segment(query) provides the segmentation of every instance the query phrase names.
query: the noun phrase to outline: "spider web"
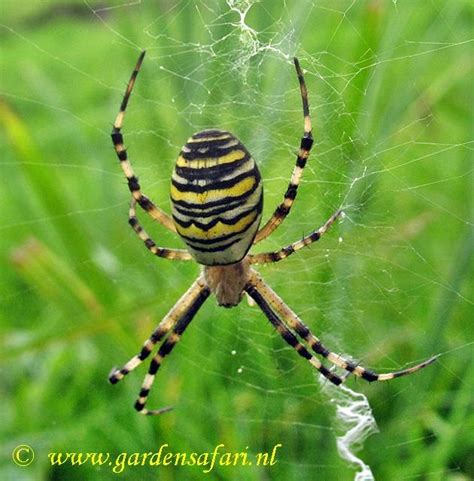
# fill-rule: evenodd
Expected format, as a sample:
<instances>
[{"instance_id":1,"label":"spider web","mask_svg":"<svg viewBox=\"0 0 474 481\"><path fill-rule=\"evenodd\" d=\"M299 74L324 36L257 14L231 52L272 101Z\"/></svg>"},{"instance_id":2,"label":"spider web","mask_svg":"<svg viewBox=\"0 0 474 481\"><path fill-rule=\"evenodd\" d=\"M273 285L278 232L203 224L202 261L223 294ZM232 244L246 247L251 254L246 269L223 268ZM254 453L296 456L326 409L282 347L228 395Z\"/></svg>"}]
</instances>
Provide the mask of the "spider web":
<instances>
[{"instance_id":1,"label":"spider web","mask_svg":"<svg viewBox=\"0 0 474 481\"><path fill-rule=\"evenodd\" d=\"M292 1L276 2L247 0L163 2L153 6L146 2L96 2L84 0L62 15L76 15L84 22L69 34L81 42L80 26L90 25L108 40L109 62L92 66L25 28L24 17L46 22L42 15L24 11L2 26L3 35L19 44L28 58L39 54L71 90L30 89L5 82L3 97L20 110L33 107L37 116L53 120L38 127L41 135L54 138L55 125L63 121L73 130L87 131L95 145L108 141L104 121L112 121L135 58L142 48L148 52L126 115L124 134L132 163L148 196L168 211L167 186L175 156L189 135L210 126L226 129L238 136L258 162L265 184L265 220L283 198L303 128L301 101L291 58L297 55L304 69L309 94L315 143L293 211L285 223L253 252L276 250L318 227L340 206L346 216L316 244L278 264L258 267L264 278L332 350L381 370L398 370L438 352L444 355L473 345L465 336L453 344L445 341L443 318L450 309L456 309L456 319L467 318L473 307L465 280L472 241L472 197L470 193L472 134L448 123L457 116L448 110L463 107L439 100L458 92L457 87L472 65L472 45L465 32L448 27L449 19L457 18L467 2L433 3L436 14L425 14L403 2L366 2ZM217 309L212 300L205 305L168 364L181 366L209 383L215 377L239 392L241 405L246 406L245 390L260 394L263 401L299 406L305 403L327 411L326 424L289 417L275 418L283 433L301 428L332 443L356 480L374 480L368 459L357 454L378 427L369 400L373 395L376 412L387 398L389 403L416 386L418 376L372 390L358 382L339 390L318 379L266 323L257 308L245 304L234 310ZM49 168L49 177L65 179L68 207L55 213L25 212L23 220L6 213L0 229L6 233L5 250L11 254L18 236L48 239L62 221L90 218L95 233L110 215L117 226L107 228L110 234L121 232L119 244L110 245L102 234L90 253L70 254L87 276L88 266L98 266L119 285L142 287L123 303L130 311L137 301L147 313L133 340L124 342L123 356L132 354L154 324L193 279L196 267L159 261L155 266L124 223L127 202L124 185L109 149L91 152L83 141L81 145L87 155L76 163L30 158L22 163ZM73 84L83 81L91 91L112 92L106 111L76 111ZM148 230L159 245L182 247L177 239L144 220ZM21 283L1 297L17 299L42 290L31 278L27 288ZM83 198L74 177L112 194ZM384 34L376 49L365 26L366 15ZM272 407L263 407L255 417L247 415L244 422L257 425L272 415ZM213 408L199 406L190 397L176 406L183 411L201 408L210 414ZM220 370L197 345L210 350L228 367ZM31 342L24 330L8 338L12 345ZM303 461L309 466L323 465L316 453ZM165 305L156 301L156 289L168 292ZM420 29L409 27L413 15L419 15ZM444 73L432 65L445 62L452 67ZM13 252L14 265L22 265L21 253ZM406 353L403 346L411 337L417 340ZM235 421L238 413L226 413L222 418ZM382 19L386 9L392 12L386 25ZM458 371L449 373L453 380L461 377ZM6 187L1 198L12 195ZM451 256L453 262L437 262ZM58 252L68 251L64 242Z\"/></svg>"}]
</instances>

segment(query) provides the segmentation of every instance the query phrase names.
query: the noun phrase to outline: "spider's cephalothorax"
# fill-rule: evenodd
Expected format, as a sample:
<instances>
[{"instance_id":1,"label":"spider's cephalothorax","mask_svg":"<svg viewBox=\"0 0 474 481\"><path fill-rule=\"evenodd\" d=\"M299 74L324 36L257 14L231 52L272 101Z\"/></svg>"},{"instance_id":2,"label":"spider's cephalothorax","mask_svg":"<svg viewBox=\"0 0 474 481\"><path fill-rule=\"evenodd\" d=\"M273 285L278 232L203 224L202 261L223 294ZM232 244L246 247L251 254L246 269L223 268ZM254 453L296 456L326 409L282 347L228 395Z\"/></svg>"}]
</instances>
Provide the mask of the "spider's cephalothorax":
<instances>
[{"instance_id":1,"label":"spider's cephalothorax","mask_svg":"<svg viewBox=\"0 0 474 481\"><path fill-rule=\"evenodd\" d=\"M121 131L126 107L145 54L142 52L130 79L112 131L112 140L132 195L129 212L129 224L151 253L159 257L174 260L195 260L203 266L203 272L160 322L137 355L132 358L121 368L112 370L108 380L114 385L144 361L152 352L158 342L163 341L152 360L135 405L137 411L147 415L161 414L171 408L152 410L145 407L156 374L164 358L170 353L201 306L212 293L223 307L237 306L245 292L253 299L283 339L327 379L337 385L342 383L349 374L371 381L384 381L416 372L434 361L436 356L410 368L383 374L378 374L342 357L326 348L304 323L263 280L251 265L279 261L320 239L342 213L338 209L320 228L280 250L253 255L248 253L251 246L269 236L283 221L291 210L312 144L311 123L305 82L297 58L294 59L303 104L304 130L291 179L283 200L263 227L259 230L263 196L261 179L257 166L244 146L229 132L213 129L194 134L186 143L179 156L172 176L171 197L173 214L172 218L145 196L129 162ZM136 203L150 216L172 232L177 232L186 242L188 250L173 249L158 247L139 223L136 214ZM329 370L315 354L321 356L329 362L347 372L341 377Z\"/></svg>"},{"instance_id":2,"label":"spider's cephalothorax","mask_svg":"<svg viewBox=\"0 0 474 481\"><path fill-rule=\"evenodd\" d=\"M247 253L255 237L261 218L263 197L261 177L255 162L243 144L229 132L214 129L200 132L191 136L181 150L172 175L171 196L173 218L177 233L185 240L189 251L198 263L209 266L234 264L242 260Z\"/></svg>"}]
</instances>

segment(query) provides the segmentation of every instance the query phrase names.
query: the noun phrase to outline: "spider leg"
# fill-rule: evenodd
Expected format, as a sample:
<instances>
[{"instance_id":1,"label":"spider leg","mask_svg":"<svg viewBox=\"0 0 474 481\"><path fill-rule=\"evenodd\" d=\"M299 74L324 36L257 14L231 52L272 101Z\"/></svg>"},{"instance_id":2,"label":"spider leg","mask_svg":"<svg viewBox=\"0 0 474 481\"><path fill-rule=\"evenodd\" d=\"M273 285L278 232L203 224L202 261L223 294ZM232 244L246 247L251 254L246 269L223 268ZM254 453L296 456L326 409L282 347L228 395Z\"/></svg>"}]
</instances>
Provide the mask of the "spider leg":
<instances>
[{"instance_id":1,"label":"spider leg","mask_svg":"<svg viewBox=\"0 0 474 481\"><path fill-rule=\"evenodd\" d=\"M128 83L126 89L118 114L114 123L111 135L113 144L121 166L126 177L130 191L143 210L153 218L171 231L176 232L174 224L171 217L153 203L149 198L142 194L140 185L137 177L134 173L132 166L128 158L127 152L124 146L123 137L121 131L125 114L126 108L138 74L145 55L145 50L140 55L134 70Z\"/></svg>"},{"instance_id":2,"label":"spider leg","mask_svg":"<svg viewBox=\"0 0 474 481\"><path fill-rule=\"evenodd\" d=\"M195 315L210 294L209 287L201 286L200 290L194 298L192 302L184 311L172 331L160 347L157 353L153 358L150 364L148 372L145 377L137 400L134 406L137 411L145 415L159 415L173 408L169 407L154 410L146 409L145 406L153 383L157 372L163 360L172 350L179 341L183 333L192 320ZM182 301L178 301L178 305Z\"/></svg>"},{"instance_id":3,"label":"spider leg","mask_svg":"<svg viewBox=\"0 0 474 481\"><path fill-rule=\"evenodd\" d=\"M149 236L137 219L135 205L136 207L136 199L132 197L130 204L129 215L129 224L151 253L157 256L171 260L191 260L193 259L191 255L187 250L181 249L171 249L158 247L154 241Z\"/></svg>"},{"instance_id":4,"label":"spider leg","mask_svg":"<svg viewBox=\"0 0 474 481\"><path fill-rule=\"evenodd\" d=\"M306 348L303 344L301 344L285 323L278 317L262 295L258 287L250 281L245 289L248 294L257 304L270 322L275 328L286 342L297 351L298 354L307 360L326 378L337 386L343 382L341 378L333 373L322 364L320 360L313 356Z\"/></svg>"},{"instance_id":5,"label":"spider leg","mask_svg":"<svg viewBox=\"0 0 474 481\"><path fill-rule=\"evenodd\" d=\"M343 211L338 210L318 229L313 231L302 239L291 244L277 251L257 254L253 255L249 255L250 263L255 264L274 263L286 258L298 250L311 244L319 240L327 231L331 226L341 215Z\"/></svg>"},{"instance_id":6,"label":"spider leg","mask_svg":"<svg viewBox=\"0 0 474 481\"><path fill-rule=\"evenodd\" d=\"M385 381L413 373L427 366L435 361L438 356L434 356L419 364L403 370L387 373L379 374L365 368L327 349L302 321L283 301L262 279L255 271L252 271L252 280L253 284L261 296L276 313L281 316L284 322L300 336L309 346L314 352L322 356L335 365L349 372L370 382L377 381Z\"/></svg>"},{"instance_id":7,"label":"spider leg","mask_svg":"<svg viewBox=\"0 0 474 481\"><path fill-rule=\"evenodd\" d=\"M308 96L303 74L297 58L293 58L299 82L303 107L304 123L304 133L300 144L300 148L297 155L296 162L289 185L285 194L283 202L278 206L272 216L262 228L258 232L254 240L254 245L269 236L283 221L289 213L296 197L298 188L313 142L311 121L309 111Z\"/></svg>"},{"instance_id":8,"label":"spider leg","mask_svg":"<svg viewBox=\"0 0 474 481\"><path fill-rule=\"evenodd\" d=\"M191 308L193 304L199 297L205 288L205 282L202 274L197 279L179 300L166 315L143 345L140 353L131 358L122 368L114 368L109 376L109 382L115 384L122 380L126 375L140 365L151 353L154 347L177 323L187 312Z\"/></svg>"}]
</instances>

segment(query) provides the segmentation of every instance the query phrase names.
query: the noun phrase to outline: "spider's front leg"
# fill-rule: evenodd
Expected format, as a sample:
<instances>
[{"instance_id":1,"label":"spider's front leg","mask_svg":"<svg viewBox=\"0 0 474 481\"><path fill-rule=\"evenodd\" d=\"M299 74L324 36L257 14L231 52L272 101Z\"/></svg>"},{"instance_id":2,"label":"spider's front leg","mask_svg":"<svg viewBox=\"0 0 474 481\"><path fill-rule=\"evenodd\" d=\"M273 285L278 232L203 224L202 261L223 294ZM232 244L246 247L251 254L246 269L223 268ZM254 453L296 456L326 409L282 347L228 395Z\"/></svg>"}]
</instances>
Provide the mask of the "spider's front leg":
<instances>
[{"instance_id":1,"label":"spider's front leg","mask_svg":"<svg viewBox=\"0 0 474 481\"><path fill-rule=\"evenodd\" d=\"M247 293L257 304L270 322L288 344L296 350L298 354L307 360L326 378L334 384L338 385L342 383L343 379L333 373L322 364L321 361L312 355L304 345L300 343L295 335L283 321L279 317L268 301L262 293L260 286L261 279L256 272L252 270L248 283L244 289Z\"/></svg>"},{"instance_id":2,"label":"spider's front leg","mask_svg":"<svg viewBox=\"0 0 474 481\"><path fill-rule=\"evenodd\" d=\"M148 372L144 380L137 400L134 406L137 411L145 415L159 415L173 408L170 407L155 410L145 409L146 402L157 372L164 358L169 354L180 339L183 333L197 312L205 301L210 296L210 291L207 287L203 287L194 300L178 321L172 331L160 347L157 353L153 358L150 364Z\"/></svg>"},{"instance_id":3,"label":"spider's front leg","mask_svg":"<svg viewBox=\"0 0 474 481\"><path fill-rule=\"evenodd\" d=\"M252 270L252 276L246 289L249 295L255 300L267 317L282 335L286 341L296 349L300 355L309 359L307 349L300 343L293 345L297 340L294 333L306 342L315 353L321 355L333 364L349 372L370 382L377 381L385 381L411 374L433 363L439 356L434 356L421 363L406 369L388 373L378 374L342 357L326 348L301 320L283 301L262 279L259 274ZM323 370L315 366L326 377L335 384L341 384L345 379L334 375L323 366ZM275 324L271 315L281 319L279 324ZM325 371L329 372L332 376L327 376ZM295 339L291 338L286 331L290 333Z\"/></svg>"},{"instance_id":4,"label":"spider's front leg","mask_svg":"<svg viewBox=\"0 0 474 481\"><path fill-rule=\"evenodd\" d=\"M140 352L126 363L121 369L114 368L109 376L110 383L115 384L122 380L125 376L140 365L151 353L155 345L168 334L168 336L160 347L157 354L153 358L150 364L149 370L145 378L138 398L135 404L135 409L143 414L154 415L164 413L172 408L165 408L157 410L151 410L145 409L145 405L156 374L160 366L162 361L172 350L191 321L210 293L202 275L201 274L188 290L178 301L172 308L145 342Z\"/></svg>"}]
</instances>

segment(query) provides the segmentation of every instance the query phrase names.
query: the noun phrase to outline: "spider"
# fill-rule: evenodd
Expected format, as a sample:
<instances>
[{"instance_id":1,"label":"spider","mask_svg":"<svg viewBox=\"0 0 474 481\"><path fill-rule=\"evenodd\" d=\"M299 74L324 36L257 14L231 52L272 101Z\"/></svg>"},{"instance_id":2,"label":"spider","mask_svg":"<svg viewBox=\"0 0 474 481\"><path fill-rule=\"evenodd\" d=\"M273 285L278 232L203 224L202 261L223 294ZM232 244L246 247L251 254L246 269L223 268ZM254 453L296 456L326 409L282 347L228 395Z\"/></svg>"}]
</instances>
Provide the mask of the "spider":
<instances>
[{"instance_id":1,"label":"spider","mask_svg":"<svg viewBox=\"0 0 474 481\"><path fill-rule=\"evenodd\" d=\"M111 135L114 147L127 181L131 194L128 222L149 251L156 256L170 260L195 261L203 266L201 274L156 327L139 352L120 369L114 368L108 378L112 384L117 383L149 357L158 342L163 341L152 359L134 407L140 413L150 415L160 414L173 408L147 409L146 404L156 374L163 360L172 350L202 305L212 293L216 298L218 305L228 308L238 305L245 292L252 298L285 341L332 383L339 385L351 374L369 381L385 381L413 373L432 363L436 356L410 368L390 373L377 374L327 349L302 321L264 281L250 265L277 262L320 239L343 212L339 209L319 228L297 241L277 251L249 255L250 247L268 237L287 218L296 197L298 188L313 142L306 85L298 60L293 58L301 93L304 121L304 130L292 175L282 203L278 206L269 220L259 229L262 214L263 194L262 180L257 165L244 145L231 132L215 129L206 130L193 134L182 148L172 173L170 194L172 210L172 218L144 195L127 155L121 131L128 102L145 55L144 50L139 57L126 89ZM137 203L148 215L184 240L188 250L159 247L149 236L137 219L136 210ZM312 352L346 371L346 376L340 377L327 368Z\"/></svg>"}]
</instances>

